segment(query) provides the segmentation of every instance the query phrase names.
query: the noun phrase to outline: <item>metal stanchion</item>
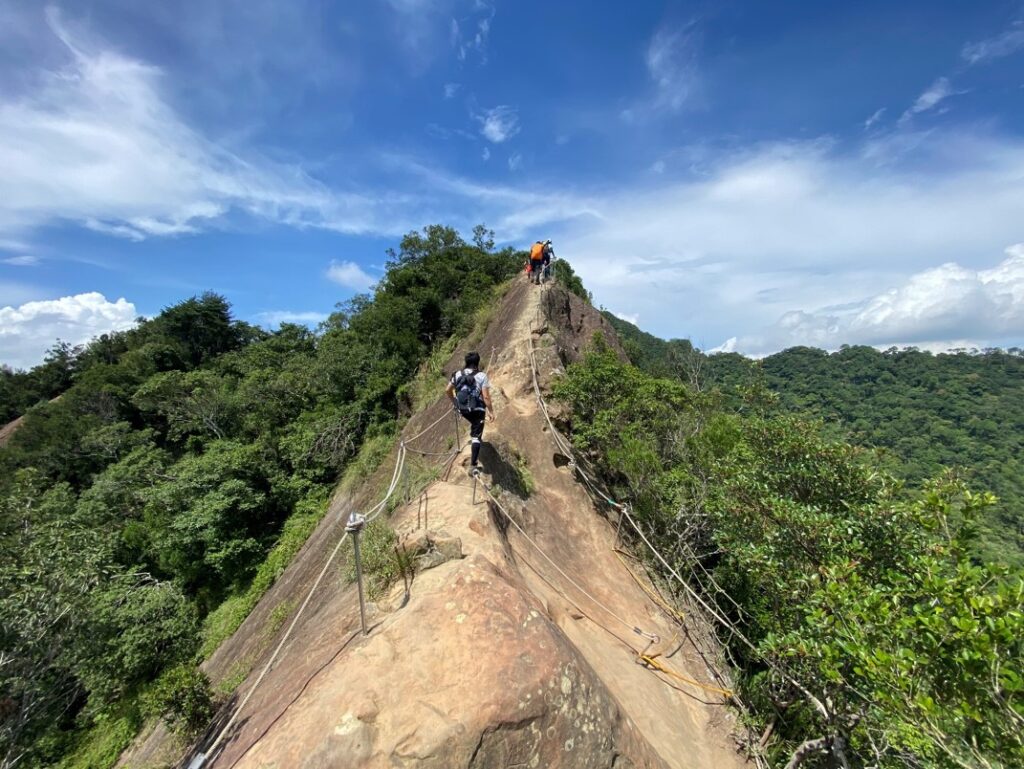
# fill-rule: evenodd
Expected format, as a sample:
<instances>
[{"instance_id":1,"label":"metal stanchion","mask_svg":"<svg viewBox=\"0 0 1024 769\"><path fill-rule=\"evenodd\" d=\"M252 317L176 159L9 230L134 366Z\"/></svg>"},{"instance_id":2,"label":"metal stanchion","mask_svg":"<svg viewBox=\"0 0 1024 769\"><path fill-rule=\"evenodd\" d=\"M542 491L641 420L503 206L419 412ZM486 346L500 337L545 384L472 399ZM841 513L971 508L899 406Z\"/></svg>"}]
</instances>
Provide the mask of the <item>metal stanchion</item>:
<instances>
[{"instance_id":1,"label":"metal stanchion","mask_svg":"<svg viewBox=\"0 0 1024 769\"><path fill-rule=\"evenodd\" d=\"M359 536L366 522L366 516L352 512L346 525L346 531L352 535L359 599L361 623L363 636L368 634L366 619L364 593L361 561Z\"/></svg>"},{"instance_id":2,"label":"metal stanchion","mask_svg":"<svg viewBox=\"0 0 1024 769\"><path fill-rule=\"evenodd\" d=\"M476 495L478 476L478 471L474 469L472 472L473 483L472 484L472 505L476 505Z\"/></svg>"},{"instance_id":3,"label":"metal stanchion","mask_svg":"<svg viewBox=\"0 0 1024 769\"><path fill-rule=\"evenodd\" d=\"M455 435L455 443L457 451L461 451L461 445L459 431L459 412L453 406L452 412L453 416L453 420Z\"/></svg>"}]
</instances>

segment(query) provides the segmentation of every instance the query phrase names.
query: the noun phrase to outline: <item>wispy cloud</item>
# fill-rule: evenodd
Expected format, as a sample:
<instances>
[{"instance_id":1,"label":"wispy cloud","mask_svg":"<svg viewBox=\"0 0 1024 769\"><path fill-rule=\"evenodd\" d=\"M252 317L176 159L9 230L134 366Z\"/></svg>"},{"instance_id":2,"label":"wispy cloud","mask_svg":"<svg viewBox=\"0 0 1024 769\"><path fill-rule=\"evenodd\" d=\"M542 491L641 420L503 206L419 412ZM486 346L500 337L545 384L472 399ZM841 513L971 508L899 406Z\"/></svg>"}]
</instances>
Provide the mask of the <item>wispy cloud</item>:
<instances>
[{"instance_id":1,"label":"wispy cloud","mask_svg":"<svg viewBox=\"0 0 1024 769\"><path fill-rule=\"evenodd\" d=\"M513 107L506 105L501 105L486 110L475 116L480 125L480 133L489 141L496 144L503 143L519 133L520 129L518 111Z\"/></svg>"},{"instance_id":2,"label":"wispy cloud","mask_svg":"<svg viewBox=\"0 0 1024 769\"><path fill-rule=\"evenodd\" d=\"M342 286L358 291L366 291L378 281L364 271L358 264L350 261L332 262L326 273L328 279Z\"/></svg>"},{"instance_id":3,"label":"wispy cloud","mask_svg":"<svg viewBox=\"0 0 1024 769\"><path fill-rule=\"evenodd\" d=\"M880 121L886 112L886 108L882 107L875 112L864 122L864 129L869 130Z\"/></svg>"},{"instance_id":4,"label":"wispy cloud","mask_svg":"<svg viewBox=\"0 0 1024 769\"><path fill-rule=\"evenodd\" d=\"M517 171L522 169L523 165L523 156L519 153L514 153L508 157L507 164L508 162L508 168L512 171Z\"/></svg>"},{"instance_id":5,"label":"wispy cloud","mask_svg":"<svg viewBox=\"0 0 1024 769\"><path fill-rule=\"evenodd\" d=\"M1024 48L1024 21L1017 20L1009 29L998 35L981 41L966 44L961 51L961 57L970 64L984 63L1013 54Z\"/></svg>"},{"instance_id":6,"label":"wispy cloud","mask_svg":"<svg viewBox=\"0 0 1024 769\"><path fill-rule=\"evenodd\" d=\"M649 42L645 54L645 63L650 77L656 88L655 106L677 112L690 99L698 85L698 76L697 56L700 38L696 23L692 22L680 27L666 25L656 31Z\"/></svg>"},{"instance_id":7,"label":"wispy cloud","mask_svg":"<svg viewBox=\"0 0 1024 769\"><path fill-rule=\"evenodd\" d=\"M918 96L913 105L904 112L900 119L900 123L905 125L913 116L934 109L944 100L955 93L948 78L940 77L933 82L927 89Z\"/></svg>"},{"instance_id":8,"label":"wispy cloud","mask_svg":"<svg viewBox=\"0 0 1024 769\"><path fill-rule=\"evenodd\" d=\"M126 329L133 326L138 315L134 305L122 298L112 303L97 291L52 300L28 302L19 306L0 307L0 347L3 351L0 363L16 368L28 368L40 363L45 352L59 339L75 345L83 343L102 333Z\"/></svg>"},{"instance_id":9,"label":"wispy cloud","mask_svg":"<svg viewBox=\"0 0 1024 769\"><path fill-rule=\"evenodd\" d=\"M458 93L462 87L460 83L452 82L444 84L443 90L444 98L447 100L453 99Z\"/></svg>"},{"instance_id":10,"label":"wispy cloud","mask_svg":"<svg viewBox=\"0 0 1024 769\"><path fill-rule=\"evenodd\" d=\"M0 258L0 263L6 264L12 266L26 267L35 266L39 264L41 260L36 255L18 255L1 259Z\"/></svg>"},{"instance_id":11,"label":"wispy cloud","mask_svg":"<svg viewBox=\"0 0 1024 769\"><path fill-rule=\"evenodd\" d=\"M487 45L495 12L493 8L486 3L477 0L472 9L476 15L466 19L461 23L456 19L452 17L450 31L451 43L459 61L466 61L470 55L474 55L484 64L487 60Z\"/></svg>"},{"instance_id":12,"label":"wispy cloud","mask_svg":"<svg viewBox=\"0 0 1024 769\"><path fill-rule=\"evenodd\" d=\"M771 144L712 160L703 178L675 180L653 177L649 186L587 199L588 217L544 227L599 300L627 308L643 307L648 330L668 336L695 336L695 343L711 347L732 336L757 336L753 330L772 328L779 317L795 309L816 314L817 308L859 302L878 293L879 285L900 285L938 265L953 262L969 270L984 271L989 265L976 261L1024 239L1020 213L1024 208L1024 190L1018 181L1024 172L1024 141L1011 137L936 129L917 137L914 150L903 149L886 165L876 161L884 146L852 152L826 141Z\"/></svg>"},{"instance_id":13,"label":"wispy cloud","mask_svg":"<svg viewBox=\"0 0 1024 769\"><path fill-rule=\"evenodd\" d=\"M212 141L187 124L162 98L160 69L108 50L96 49L70 35L54 10L47 15L51 30L64 43L65 67L41 73L36 86L19 97L8 96L0 101L0 234L11 239L40 225L57 220L78 222L97 231L134 239L190 233L234 212L293 225L323 227L346 232L389 231L387 219L394 215L385 198L330 190L298 167L272 162L251 151L235 150Z\"/></svg>"},{"instance_id":14,"label":"wispy cloud","mask_svg":"<svg viewBox=\"0 0 1024 769\"><path fill-rule=\"evenodd\" d=\"M488 161L491 155L490 150L486 145L483 149L481 157L484 161Z\"/></svg>"}]
</instances>

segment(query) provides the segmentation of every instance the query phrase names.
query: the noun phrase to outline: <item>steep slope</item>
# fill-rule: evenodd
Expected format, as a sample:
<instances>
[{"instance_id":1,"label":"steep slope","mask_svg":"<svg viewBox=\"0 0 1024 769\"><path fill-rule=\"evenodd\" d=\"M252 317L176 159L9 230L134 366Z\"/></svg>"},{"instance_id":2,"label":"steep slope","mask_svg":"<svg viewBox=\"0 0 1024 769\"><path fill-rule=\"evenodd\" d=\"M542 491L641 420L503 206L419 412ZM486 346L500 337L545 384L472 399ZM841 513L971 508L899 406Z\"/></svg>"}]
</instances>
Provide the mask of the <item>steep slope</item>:
<instances>
[{"instance_id":1,"label":"steep slope","mask_svg":"<svg viewBox=\"0 0 1024 769\"><path fill-rule=\"evenodd\" d=\"M226 707L202 749L233 714L233 724L205 767L479 767L729 767L743 764L732 745L732 722L721 696L637 665L638 651L663 655L664 664L686 679L712 681L682 641L680 629L647 595L614 551L616 531L596 510L571 470L556 452L534 393L529 348L533 338L542 389L599 329L617 346L612 329L597 312L557 287L536 288L520 282L508 294L480 346L492 382L498 420L487 425L482 459L486 472L476 489L464 466L467 450L453 459L440 478L393 512L390 521L405 549L419 555L416 576L370 606L370 633L360 635L357 595L334 567L302 616L276 664L236 714L237 699ZM229 677L241 662L260 662L238 692L245 698L276 639L263 631L276 607L300 603L337 541L349 511L367 509L391 476L392 464L388 462L358 493L339 495L317 532L252 615L206 665L214 681ZM444 397L408 423L406 438L434 425L407 447L421 465L443 464L454 434ZM166 741L157 734L121 763L141 767L166 752ZM447 370L457 368L463 350L459 350Z\"/></svg>"}]
</instances>

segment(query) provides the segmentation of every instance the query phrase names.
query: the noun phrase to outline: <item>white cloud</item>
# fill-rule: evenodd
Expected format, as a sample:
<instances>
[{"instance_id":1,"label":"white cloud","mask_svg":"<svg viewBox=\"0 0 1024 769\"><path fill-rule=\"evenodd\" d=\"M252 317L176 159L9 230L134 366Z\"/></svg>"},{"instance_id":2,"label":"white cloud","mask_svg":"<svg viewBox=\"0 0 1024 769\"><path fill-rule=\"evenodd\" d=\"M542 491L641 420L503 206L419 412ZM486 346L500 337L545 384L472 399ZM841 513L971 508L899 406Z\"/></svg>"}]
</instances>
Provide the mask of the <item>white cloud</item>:
<instances>
[{"instance_id":1,"label":"white cloud","mask_svg":"<svg viewBox=\"0 0 1024 769\"><path fill-rule=\"evenodd\" d=\"M864 129L869 130L880 121L887 109L883 107L879 109L868 118L864 123Z\"/></svg>"},{"instance_id":2,"label":"white cloud","mask_svg":"<svg viewBox=\"0 0 1024 769\"><path fill-rule=\"evenodd\" d=\"M484 146L482 153L482 158L484 161L488 161L491 155L489 147Z\"/></svg>"},{"instance_id":3,"label":"white cloud","mask_svg":"<svg viewBox=\"0 0 1024 769\"><path fill-rule=\"evenodd\" d=\"M934 109L944 100L955 93L952 88L949 79L945 77L940 77L935 81L916 99L914 104L904 112L900 119L901 123L905 124L914 115Z\"/></svg>"},{"instance_id":4,"label":"white cloud","mask_svg":"<svg viewBox=\"0 0 1024 769\"><path fill-rule=\"evenodd\" d=\"M795 345L809 345L834 350L843 343L868 344L883 348L908 345L937 350L959 347L980 347L991 341L1019 340L1024 337L1024 243L1006 248L1007 258L992 269L973 269L951 262L913 274L898 286L846 306L815 311L795 310L784 313L776 323L761 333L732 338L718 351L738 351L759 355Z\"/></svg>"},{"instance_id":5,"label":"white cloud","mask_svg":"<svg viewBox=\"0 0 1024 769\"><path fill-rule=\"evenodd\" d=\"M912 147L890 136L871 141L853 153L829 141L772 144L706 161L702 176L684 178L648 177L648 184L589 198L570 196L557 199L562 214L575 213L573 220L560 223L557 214L523 204L539 215L522 230L543 226L594 294L596 302L643 308L647 330L669 337L688 336L705 349L774 326L780 316L798 307L814 315L818 335L831 339L820 308L847 305L878 294L880 287L901 285L913 275L950 261L979 272L1009 243L1024 241L1024 189L1019 181L1024 172L1024 141L1015 138L937 130L913 138ZM967 332L947 334L946 339L967 339Z\"/></svg>"},{"instance_id":6,"label":"white cloud","mask_svg":"<svg viewBox=\"0 0 1024 769\"><path fill-rule=\"evenodd\" d=\"M639 325L639 314L637 313L630 314L611 310L612 314L621 319L634 325Z\"/></svg>"},{"instance_id":7,"label":"white cloud","mask_svg":"<svg viewBox=\"0 0 1024 769\"><path fill-rule=\"evenodd\" d=\"M109 234L135 239L190 233L233 211L298 226L317 226L348 232L390 231L388 203L359 195L332 192L295 166L276 164L253 153L240 153L213 142L186 124L164 99L161 90L163 73L157 68L108 50L95 50L69 35L53 10L48 17L53 32L63 43L64 67L40 73L38 82L18 96L4 95L0 104L0 235L13 238L36 227L54 221L72 221Z\"/></svg>"},{"instance_id":8,"label":"white cloud","mask_svg":"<svg viewBox=\"0 0 1024 769\"><path fill-rule=\"evenodd\" d=\"M462 86L458 83L450 82L444 85L443 93L446 100L449 100L455 97L458 93Z\"/></svg>"},{"instance_id":9,"label":"white cloud","mask_svg":"<svg viewBox=\"0 0 1024 769\"><path fill-rule=\"evenodd\" d=\"M520 130L518 114L515 108L505 105L500 105L475 116L477 120L481 125L480 133L488 140L496 144L503 143L517 134Z\"/></svg>"},{"instance_id":10,"label":"white cloud","mask_svg":"<svg viewBox=\"0 0 1024 769\"><path fill-rule=\"evenodd\" d=\"M986 63L992 60L1010 55L1024 48L1024 22L1018 20L1011 28L996 36L982 41L968 44L964 46L960 56L970 64Z\"/></svg>"},{"instance_id":11,"label":"white cloud","mask_svg":"<svg viewBox=\"0 0 1024 769\"><path fill-rule=\"evenodd\" d=\"M645 63L649 74L657 90L655 106L677 112L693 94L698 84L697 52L699 40L696 25L691 23L681 27L675 28L667 26L660 27L652 37L645 53Z\"/></svg>"},{"instance_id":12,"label":"white cloud","mask_svg":"<svg viewBox=\"0 0 1024 769\"><path fill-rule=\"evenodd\" d=\"M514 153L508 157L507 163L510 170L513 171L517 171L521 169L523 165L523 159L521 153Z\"/></svg>"},{"instance_id":13,"label":"white cloud","mask_svg":"<svg viewBox=\"0 0 1024 769\"><path fill-rule=\"evenodd\" d=\"M288 311L266 311L258 314L257 316L262 324L273 328L285 323L301 324L306 325L315 325L320 323L327 319L329 314L311 311L304 312Z\"/></svg>"},{"instance_id":14,"label":"white cloud","mask_svg":"<svg viewBox=\"0 0 1024 769\"><path fill-rule=\"evenodd\" d=\"M97 291L52 300L28 302L17 307L9 306L0 308L0 362L15 368L28 368L41 362L45 352L59 339L75 345L84 343L103 333L131 328L135 323L137 313L134 305L123 298L111 303Z\"/></svg>"},{"instance_id":15,"label":"white cloud","mask_svg":"<svg viewBox=\"0 0 1024 769\"><path fill-rule=\"evenodd\" d=\"M0 263L1 263L13 266L37 266L40 262L39 257L32 255L19 255L0 259Z\"/></svg>"},{"instance_id":16,"label":"white cloud","mask_svg":"<svg viewBox=\"0 0 1024 769\"><path fill-rule=\"evenodd\" d=\"M332 262L326 273L328 279L345 287L358 291L366 291L378 281L367 273L358 265L350 260L341 262Z\"/></svg>"}]
</instances>

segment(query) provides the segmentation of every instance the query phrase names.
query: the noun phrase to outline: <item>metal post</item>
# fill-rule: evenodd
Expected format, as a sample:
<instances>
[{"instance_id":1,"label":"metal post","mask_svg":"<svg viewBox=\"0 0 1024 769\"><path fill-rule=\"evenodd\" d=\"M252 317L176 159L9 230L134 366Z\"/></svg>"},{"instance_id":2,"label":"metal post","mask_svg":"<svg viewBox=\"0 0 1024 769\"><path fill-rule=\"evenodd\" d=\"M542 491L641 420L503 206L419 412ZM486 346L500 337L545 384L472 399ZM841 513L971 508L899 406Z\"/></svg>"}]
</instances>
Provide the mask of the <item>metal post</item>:
<instances>
[{"instance_id":1,"label":"metal post","mask_svg":"<svg viewBox=\"0 0 1024 769\"><path fill-rule=\"evenodd\" d=\"M348 533L352 534L354 547L354 553L359 599L361 623L363 636L368 634L366 619L364 593L360 550L359 541L359 536L366 522L365 516L354 512L350 514L346 529Z\"/></svg>"},{"instance_id":2,"label":"metal post","mask_svg":"<svg viewBox=\"0 0 1024 769\"><path fill-rule=\"evenodd\" d=\"M478 473L474 470L472 474L473 479L472 490L472 505L476 505L476 493L478 477Z\"/></svg>"},{"instance_id":3,"label":"metal post","mask_svg":"<svg viewBox=\"0 0 1024 769\"><path fill-rule=\"evenodd\" d=\"M459 413L453 406L452 415L453 413L455 436L455 440L456 450L460 452L461 450L461 445L459 431Z\"/></svg>"}]
</instances>

